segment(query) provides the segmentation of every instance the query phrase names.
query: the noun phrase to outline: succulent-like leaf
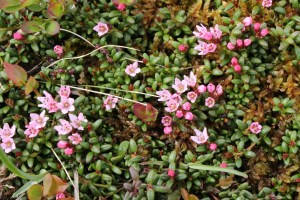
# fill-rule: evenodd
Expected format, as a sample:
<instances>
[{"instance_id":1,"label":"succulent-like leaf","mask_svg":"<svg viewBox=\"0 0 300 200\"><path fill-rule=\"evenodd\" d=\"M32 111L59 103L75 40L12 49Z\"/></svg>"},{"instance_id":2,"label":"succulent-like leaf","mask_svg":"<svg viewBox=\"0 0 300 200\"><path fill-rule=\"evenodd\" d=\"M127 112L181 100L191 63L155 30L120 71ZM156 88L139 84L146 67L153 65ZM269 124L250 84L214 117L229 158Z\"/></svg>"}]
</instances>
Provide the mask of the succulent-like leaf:
<instances>
[{"instance_id":1,"label":"succulent-like leaf","mask_svg":"<svg viewBox=\"0 0 300 200\"><path fill-rule=\"evenodd\" d=\"M27 78L27 74L25 70L21 67L19 65L7 63L8 62L4 62L4 68L7 75L10 80L17 86L22 86L26 84Z\"/></svg>"},{"instance_id":2,"label":"succulent-like leaf","mask_svg":"<svg viewBox=\"0 0 300 200\"><path fill-rule=\"evenodd\" d=\"M27 95L33 91L33 90L38 88L39 84L34 77L30 76L30 77L27 82L25 88L25 94Z\"/></svg>"},{"instance_id":3,"label":"succulent-like leaf","mask_svg":"<svg viewBox=\"0 0 300 200\"><path fill-rule=\"evenodd\" d=\"M133 107L133 112L135 115L137 117L143 121L146 122L152 122L156 120L158 113L158 112L152 105L148 103L146 106L142 104L136 103Z\"/></svg>"},{"instance_id":4,"label":"succulent-like leaf","mask_svg":"<svg viewBox=\"0 0 300 200\"><path fill-rule=\"evenodd\" d=\"M53 35L57 34L59 32L60 28L60 26L58 22L56 21L49 21L51 22L47 22L45 25L45 30L48 34Z\"/></svg>"},{"instance_id":5,"label":"succulent-like leaf","mask_svg":"<svg viewBox=\"0 0 300 200\"><path fill-rule=\"evenodd\" d=\"M44 23L41 21L25 21L21 26L22 31L24 31L26 33L33 33L38 32L42 30L43 30L42 24Z\"/></svg>"},{"instance_id":6,"label":"succulent-like leaf","mask_svg":"<svg viewBox=\"0 0 300 200\"><path fill-rule=\"evenodd\" d=\"M12 6L16 6L20 5L20 1L18 0L0 0L0 9L4 9Z\"/></svg>"},{"instance_id":7,"label":"succulent-like leaf","mask_svg":"<svg viewBox=\"0 0 300 200\"><path fill-rule=\"evenodd\" d=\"M43 191L43 196L47 196L47 195L49 192L51 188L52 184L52 177L50 173L47 173L44 178L43 181L44 190Z\"/></svg>"},{"instance_id":8,"label":"succulent-like leaf","mask_svg":"<svg viewBox=\"0 0 300 200\"><path fill-rule=\"evenodd\" d=\"M43 195L43 187L41 185L37 184L33 185L32 185L27 192L27 195L29 200L41 200Z\"/></svg>"},{"instance_id":9,"label":"succulent-like leaf","mask_svg":"<svg viewBox=\"0 0 300 200\"><path fill-rule=\"evenodd\" d=\"M64 9L64 4L62 3L52 3L54 4L50 4L47 10L47 14L48 18L60 18L64 13L65 7Z\"/></svg>"}]
</instances>

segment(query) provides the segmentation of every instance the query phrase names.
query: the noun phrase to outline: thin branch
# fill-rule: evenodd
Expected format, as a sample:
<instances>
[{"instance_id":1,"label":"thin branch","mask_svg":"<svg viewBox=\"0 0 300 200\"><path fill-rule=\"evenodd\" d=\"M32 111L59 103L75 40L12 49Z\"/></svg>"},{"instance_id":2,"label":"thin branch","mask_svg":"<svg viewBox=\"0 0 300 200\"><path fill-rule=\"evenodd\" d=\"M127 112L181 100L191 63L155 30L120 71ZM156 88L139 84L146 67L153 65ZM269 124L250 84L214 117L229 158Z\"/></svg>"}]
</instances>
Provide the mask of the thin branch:
<instances>
[{"instance_id":1,"label":"thin branch","mask_svg":"<svg viewBox=\"0 0 300 200\"><path fill-rule=\"evenodd\" d=\"M67 29L60 28L61 31L64 31L72 34L80 38L86 42L90 45L95 48L96 46L89 41L78 34L69 30L65 30Z\"/></svg>"}]
</instances>

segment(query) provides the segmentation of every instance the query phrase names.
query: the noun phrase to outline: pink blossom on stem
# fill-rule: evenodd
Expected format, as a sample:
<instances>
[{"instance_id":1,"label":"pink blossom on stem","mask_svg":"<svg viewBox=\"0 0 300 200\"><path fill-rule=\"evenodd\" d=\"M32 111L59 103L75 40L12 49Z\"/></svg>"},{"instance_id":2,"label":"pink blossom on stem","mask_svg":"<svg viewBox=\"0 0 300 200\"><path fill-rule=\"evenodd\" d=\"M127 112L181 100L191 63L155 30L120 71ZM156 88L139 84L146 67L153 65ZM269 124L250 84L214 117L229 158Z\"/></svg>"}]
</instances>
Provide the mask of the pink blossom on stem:
<instances>
[{"instance_id":1,"label":"pink blossom on stem","mask_svg":"<svg viewBox=\"0 0 300 200\"><path fill-rule=\"evenodd\" d=\"M165 127L164 128L164 134L170 134L172 131L172 127L171 126L167 126Z\"/></svg>"},{"instance_id":2,"label":"pink blossom on stem","mask_svg":"<svg viewBox=\"0 0 300 200\"><path fill-rule=\"evenodd\" d=\"M226 162L222 162L220 165L221 168L227 168L228 166Z\"/></svg>"},{"instance_id":3,"label":"pink blossom on stem","mask_svg":"<svg viewBox=\"0 0 300 200\"><path fill-rule=\"evenodd\" d=\"M181 118L183 117L183 113L182 110L177 110L176 113L176 117Z\"/></svg>"},{"instance_id":4,"label":"pink blossom on stem","mask_svg":"<svg viewBox=\"0 0 300 200\"><path fill-rule=\"evenodd\" d=\"M53 99L52 95L47 92L48 91L43 91L43 92L45 96L43 97L37 97L37 99L42 103L37 105L39 106L37 107L41 107L46 109L50 112L48 113L53 113L57 111L58 111L59 107L58 109L58 103Z\"/></svg>"},{"instance_id":5,"label":"pink blossom on stem","mask_svg":"<svg viewBox=\"0 0 300 200\"><path fill-rule=\"evenodd\" d=\"M197 84L196 83L197 79L195 75L191 70L189 77L185 75L184 74L184 79L186 82L188 86L193 87Z\"/></svg>"},{"instance_id":6,"label":"pink blossom on stem","mask_svg":"<svg viewBox=\"0 0 300 200\"><path fill-rule=\"evenodd\" d=\"M113 96L109 95L104 101L104 105L106 110L110 110L116 107L116 103L118 102L118 98L114 98Z\"/></svg>"},{"instance_id":7,"label":"pink blossom on stem","mask_svg":"<svg viewBox=\"0 0 300 200\"><path fill-rule=\"evenodd\" d=\"M193 33L197 38L201 38L204 39L205 34L208 32L206 27L204 26L202 25L204 24L199 24L202 26L196 25L196 28L198 30L193 32Z\"/></svg>"},{"instance_id":8,"label":"pink blossom on stem","mask_svg":"<svg viewBox=\"0 0 300 200\"><path fill-rule=\"evenodd\" d=\"M215 90L215 85L211 83L210 82L207 86L207 90L209 93L213 93Z\"/></svg>"},{"instance_id":9,"label":"pink blossom on stem","mask_svg":"<svg viewBox=\"0 0 300 200\"><path fill-rule=\"evenodd\" d=\"M184 44L181 44L178 46L178 50L181 52L186 52L188 48L188 46Z\"/></svg>"},{"instance_id":10,"label":"pink blossom on stem","mask_svg":"<svg viewBox=\"0 0 300 200\"><path fill-rule=\"evenodd\" d=\"M64 153L69 156L71 156L74 152L73 148L69 147L67 147L66 149L65 147Z\"/></svg>"},{"instance_id":11,"label":"pink blossom on stem","mask_svg":"<svg viewBox=\"0 0 300 200\"><path fill-rule=\"evenodd\" d=\"M72 127L70 123L64 119L59 119L60 123L60 125L54 126L54 128L58 133L60 135L65 135L71 132L72 131Z\"/></svg>"},{"instance_id":12,"label":"pink blossom on stem","mask_svg":"<svg viewBox=\"0 0 300 200\"><path fill-rule=\"evenodd\" d=\"M117 9L120 11L124 11L126 8L126 4L122 3L120 3L119 5L118 3Z\"/></svg>"},{"instance_id":13,"label":"pink blossom on stem","mask_svg":"<svg viewBox=\"0 0 300 200\"><path fill-rule=\"evenodd\" d=\"M232 57L231 61L231 65L235 66L236 65L238 64L238 61L236 57Z\"/></svg>"},{"instance_id":14,"label":"pink blossom on stem","mask_svg":"<svg viewBox=\"0 0 300 200\"><path fill-rule=\"evenodd\" d=\"M246 17L243 21L244 26L250 26L252 23L252 18L250 17Z\"/></svg>"},{"instance_id":15,"label":"pink blossom on stem","mask_svg":"<svg viewBox=\"0 0 300 200\"><path fill-rule=\"evenodd\" d=\"M191 101L192 103L196 103L195 102L197 99L198 95L194 92L190 91L192 92L188 92L187 95L187 99Z\"/></svg>"},{"instance_id":16,"label":"pink blossom on stem","mask_svg":"<svg viewBox=\"0 0 300 200\"><path fill-rule=\"evenodd\" d=\"M200 85L197 89L198 93L200 93L200 94L204 92L206 92L207 87L204 85Z\"/></svg>"},{"instance_id":17,"label":"pink blossom on stem","mask_svg":"<svg viewBox=\"0 0 300 200\"><path fill-rule=\"evenodd\" d=\"M59 45L56 45L56 47L55 45L53 49L54 51L57 55L61 55L63 52L63 47Z\"/></svg>"},{"instance_id":18,"label":"pink blossom on stem","mask_svg":"<svg viewBox=\"0 0 300 200\"><path fill-rule=\"evenodd\" d=\"M32 124L30 125L35 126L36 130L37 129L45 127L46 123L49 118L50 117L45 117L45 110L44 110L39 114L41 115L35 114L37 113L32 113L30 114L31 120L29 124Z\"/></svg>"},{"instance_id":19,"label":"pink blossom on stem","mask_svg":"<svg viewBox=\"0 0 300 200\"><path fill-rule=\"evenodd\" d=\"M33 138L37 136L39 132L39 130L40 129L36 128L36 126L32 124L29 124L25 126L26 128L26 130L24 132L25 135L30 138Z\"/></svg>"},{"instance_id":20,"label":"pink blossom on stem","mask_svg":"<svg viewBox=\"0 0 300 200\"><path fill-rule=\"evenodd\" d=\"M262 37L266 36L269 32L268 29L264 28L266 29L262 29L260 33L261 38Z\"/></svg>"},{"instance_id":21,"label":"pink blossom on stem","mask_svg":"<svg viewBox=\"0 0 300 200\"><path fill-rule=\"evenodd\" d=\"M253 27L256 32L260 30L261 24L257 22L258 23L255 23Z\"/></svg>"},{"instance_id":22,"label":"pink blossom on stem","mask_svg":"<svg viewBox=\"0 0 300 200\"><path fill-rule=\"evenodd\" d=\"M205 103L206 106L210 108L212 108L215 104L215 99L211 97L207 97L209 98L206 98Z\"/></svg>"},{"instance_id":23,"label":"pink blossom on stem","mask_svg":"<svg viewBox=\"0 0 300 200\"><path fill-rule=\"evenodd\" d=\"M136 60L134 63L127 65L126 70L125 68L125 73L133 77L137 75L135 74L137 74L142 70L138 67L138 63Z\"/></svg>"},{"instance_id":24,"label":"pink blossom on stem","mask_svg":"<svg viewBox=\"0 0 300 200\"><path fill-rule=\"evenodd\" d=\"M240 65L239 66L238 64L234 66L234 71L238 73L240 73L242 69Z\"/></svg>"},{"instance_id":25,"label":"pink blossom on stem","mask_svg":"<svg viewBox=\"0 0 300 200\"><path fill-rule=\"evenodd\" d=\"M193 48L198 51L199 51L198 55L206 55L208 53L207 44L206 42L199 41L199 45L198 45L195 47Z\"/></svg>"},{"instance_id":26,"label":"pink blossom on stem","mask_svg":"<svg viewBox=\"0 0 300 200\"><path fill-rule=\"evenodd\" d=\"M239 39L236 41L238 47L243 47L243 40Z\"/></svg>"},{"instance_id":27,"label":"pink blossom on stem","mask_svg":"<svg viewBox=\"0 0 300 200\"><path fill-rule=\"evenodd\" d=\"M73 127L74 128L80 130L84 130L84 127L80 124L83 122L87 122L87 120L84 116L83 113L79 113L79 115L78 116L71 114L69 114L69 116L71 123L70 123Z\"/></svg>"},{"instance_id":28,"label":"pink blossom on stem","mask_svg":"<svg viewBox=\"0 0 300 200\"><path fill-rule=\"evenodd\" d=\"M16 40L20 40L18 41L24 40L24 35L23 35L19 32L18 31L13 34L13 38Z\"/></svg>"},{"instance_id":29,"label":"pink blossom on stem","mask_svg":"<svg viewBox=\"0 0 300 200\"><path fill-rule=\"evenodd\" d=\"M263 0L262 2L262 6L265 7L271 7L272 5L272 0Z\"/></svg>"},{"instance_id":30,"label":"pink blossom on stem","mask_svg":"<svg viewBox=\"0 0 300 200\"><path fill-rule=\"evenodd\" d=\"M57 104L57 105L59 109L60 109L63 114L67 114L65 113L71 112L75 110L75 108L73 104L74 103L74 99L72 98L64 98L60 100L62 101Z\"/></svg>"},{"instance_id":31,"label":"pink blossom on stem","mask_svg":"<svg viewBox=\"0 0 300 200\"><path fill-rule=\"evenodd\" d=\"M56 195L56 200L60 200L65 198L65 197L64 193L59 193L57 194Z\"/></svg>"},{"instance_id":32,"label":"pink blossom on stem","mask_svg":"<svg viewBox=\"0 0 300 200\"><path fill-rule=\"evenodd\" d=\"M182 109L186 111L189 111L191 108L191 104L189 102L185 102L182 106Z\"/></svg>"},{"instance_id":33,"label":"pink blossom on stem","mask_svg":"<svg viewBox=\"0 0 300 200\"><path fill-rule=\"evenodd\" d=\"M64 149L68 147L69 145L70 144L66 141L64 141L60 140L57 144L57 147L61 149Z\"/></svg>"},{"instance_id":34,"label":"pink blossom on stem","mask_svg":"<svg viewBox=\"0 0 300 200\"><path fill-rule=\"evenodd\" d=\"M230 42L227 44L227 48L230 50L234 50L235 49L235 45Z\"/></svg>"},{"instance_id":35,"label":"pink blossom on stem","mask_svg":"<svg viewBox=\"0 0 300 200\"><path fill-rule=\"evenodd\" d=\"M4 138L3 140L2 138L1 148L6 152L4 153L8 153L10 152L14 149L16 148L14 140L11 138Z\"/></svg>"},{"instance_id":36,"label":"pink blossom on stem","mask_svg":"<svg viewBox=\"0 0 300 200\"><path fill-rule=\"evenodd\" d=\"M170 178L174 178L175 176L175 171L172 169L168 169L168 175Z\"/></svg>"},{"instance_id":37,"label":"pink blossom on stem","mask_svg":"<svg viewBox=\"0 0 300 200\"><path fill-rule=\"evenodd\" d=\"M164 109L168 112L173 112L177 110L179 106L179 103L176 101L172 99L170 99L170 100L166 102L167 107Z\"/></svg>"},{"instance_id":38,"label":"pink blossom on stem","mask_svg":"<svg viewBox=\"0 0 300 200\"><path fill-rule=\"evenodd\" d=\"M176 93L172 95L171 99L177 102L178 106L179 105L182 103L182 99L180 95Z\"/></svg>"},{"instance_id":39,"label":"pink blossom on stem","mask_svg":"<svg viewBox=\"0 0 300 200\"><path fill-rule=\"evenodd\" d=\"M215 151L217 148L217 144L215 143L210 143L209 148L211 151Z\"/></svg>"},{"instance_id":40,"label":"pink blossom on stem","mask_svg":"<svg viewBox=\"0 0 300 200\"><path fill-rule=\"evenodd\" d=\"M223 90L222 85L218 84L216 88L216 92L218 96L221 96L223 94Z\"/></svg>"},{"instance_id":41,"label":"pink blossom on stem","mask_svg":"<svg viewBox=\"0 0 300 200\"><path fill-rule=\"evenodd\" d=\"M169 116L165 116L161 118L163 119L161 121L164 126L170 126L172 122L172 118Z\"/></svg>"},{"instance_id":42,"label":"pink blossom on stem","mask_svg":"<svg viewBox=\"0 0 300 200\"><path fill-rule=\"evenodd\" d=\"M77 133L75 133L70 136L68 136L69 141L70 140L73 145L75 145L79 144L82 140L81 136Z\"/></svg>"},{"instance_id":43,"label":"pink blossom on stem","mask_svg":"<svg viewBox=\"0 0 300 200\"><path fill-rule=\"evenodd\" d=\"M169 91L164 89L165 90L159 91L156 92L156 93L160 98L159 97L158 101L169 101L167 100L171 99L172 95Z\"/></svg>"},{"instance_id":44,"label":"pink blossom on stem","mask_svg":"<svg viewBox=\"0 0 300 200\"><path fill-rule=\"evenodd\" d=\"M191 120L189 121L193 120L194 116L192 112L187 112L184 116L186 120Z\"/></svg>"},{"instance_id":45,"label":"pink blossom on stem","mask_svg":"<svg viewBox=\"0 0 300 200\"><path fill-rule=\"evenodd\" d=\"M3 126L3 128L0 128L0 136L2 140L13 137L15 133L16 129L16 126L14 125L10 128L9 124L7 123L6 122Z\"/></svg>"},{"instance_id":46,"label":"pink blossom on stem","mask_svg":"<svg viewBox=\"0 0 300 200\"><path fill-rule=\"evenodd\" d=\"M188 89L187 86L187 82L184 80L181 81L177 78L175 78L175 84L172 85L172 89L173 87L177 92L178 93L180 94L184 92Z\"/></svg>"},{"instance_id":47,"label":"pink blossom on stem","mask_svg":"<svg viewBox=\"0 0 300 200\"><path fill-rule=\"evenodd\" d=\"M243 42L245 47L249 46L252 42L251 39L244 39L244 41Z\"/></svg>"},{"instance_id":48,"label":"pink blossom on stem","mask_svg":"<svg viewBox=\"0 0 300 200\"><path fill-rule=\"evenodd\" d=\"M221 39L222 35L222 31L218 28L218 24L216 24L214 28L212 26L210 29L210 33L213 35L214 39L218 39L217 40Z\"/></svg>"},{"instance_id":49,"label":"pink blossom on stem","mask_svg":"<svg viewBox=\"0 0 300 200\"><path fill-rule=\"evenodd\" d=\"M198 144L202 144L206 142L207 141L209 137L207 133L207 128L205 127L202 132L200 130L196 129L194 129L194 131L196 134L196 136L191 136L191 138L194 142Z\"/></svg>"},{"instance_id":50,"label":"pink blossom on stem","mask_svg":"<svg viewBox=\"0 0 300 200\"><path fill-rule=\"evenodd\" d=\"M98 35L101 36L107 33L109 29L108 28L107 24L100 22L92 29L97 32L98 32Z\"/></svg>"},{"instance_id":51,"label":"pink blossom on stem","mask_svg":"<svg viewBox=\"0 0 300 200\"><path fill-rule=\"evenodd\" d=\"M70 87L68 86L61 86L58 92L60 96L60 98L68 98L71 92Z\"/></svg>"},{"instance_id":52,"label":"pink blossom on stem","mask_svg":"<svg viewBox=\"0 0 300 200\"><path fill-rule=\"evenodd\" d=\"M207 51L211 53L215 52L216 48L217 48L216 44L212 43L209 43L207 46Z\"/></svg>"},{"instance_id":53,"label":"pink blossom on stem","mask_svg":"<svg viewBox=\"0 0 300 200\"><path fill-rule=\"evenodd\" d=\"M254 122L250 125L249 129L252 133L256 134L260 133L262 129L262 125L259 124L259 122Z\"/></svg>"},{"instance_id":54,"label":"pink blossom on stem","mask_svg":"<svg viewBox=\"0 0 300 200\"><path fill-rule=\"evenodd\" d=\"M213 37L213 36L210 32L206 32L202 38L203 39L208 40L208 41L212 39Z\"/></svg>"}]
</instances>

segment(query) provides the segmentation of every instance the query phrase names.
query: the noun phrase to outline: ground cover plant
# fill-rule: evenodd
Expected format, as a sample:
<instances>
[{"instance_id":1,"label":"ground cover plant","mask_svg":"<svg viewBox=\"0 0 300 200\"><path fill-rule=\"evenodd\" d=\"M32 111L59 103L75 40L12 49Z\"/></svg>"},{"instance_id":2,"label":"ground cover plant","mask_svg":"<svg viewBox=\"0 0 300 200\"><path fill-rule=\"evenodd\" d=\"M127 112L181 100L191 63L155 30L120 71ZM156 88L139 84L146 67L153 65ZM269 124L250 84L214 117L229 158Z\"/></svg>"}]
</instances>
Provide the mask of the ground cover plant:
<instances>
[{"instance_id":1,"label":"ground cover plant","mask_svg":"<svg viewBox=\"0 0 300 200\"><path fill-rule=\"evenodd\" d=\"M60 200L85 199L166 199L170 200L213 199L300 199L299 149L300 145L300 85L300 21L298 0L248 0L232 1L210 0L60 0L0 0L0 199L55 199Z\"/></svg>"}]
</instances>

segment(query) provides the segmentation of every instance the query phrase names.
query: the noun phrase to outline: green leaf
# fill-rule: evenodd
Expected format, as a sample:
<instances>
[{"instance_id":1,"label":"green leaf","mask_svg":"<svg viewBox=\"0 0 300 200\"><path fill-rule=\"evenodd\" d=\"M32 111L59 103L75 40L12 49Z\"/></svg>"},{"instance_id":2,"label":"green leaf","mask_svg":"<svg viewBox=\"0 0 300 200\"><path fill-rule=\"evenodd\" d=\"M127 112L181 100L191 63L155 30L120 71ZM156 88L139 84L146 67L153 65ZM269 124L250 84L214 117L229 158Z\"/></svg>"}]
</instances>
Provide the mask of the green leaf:
<instances>
[{"instance_id":1,"label":"green leaf","mask_svg":"<svg viewBox=\"0 0 300 200\"><path fill-rule=\"evenodd\" d=\"M26 192L31 186L39 183L39 182L35 181L30 181L25 184L15 192L13 193L12 198L16 198L20 195ZM40 183L42 181L42 180L41 178Z\"/></svg>"},{"instance_id":2,"label":"green leaf","mask_svg":"<svg viewBox=\"0 0 300 200\"><path fill-rule=\"evenodd\" d=\"M42 30L43 30L43 25L42 27L43 22L41 21L25 21L21 26L22 31L24 31L26 33L33 33L38 32Z\"/></svg>"},{"instance_id":3,"label":"green leaf","mask_svg":"<svg viewBox=\"0 0 300 200\"><path fill-rule=\"evenodd\" d=\"M60 30L60 26L58 22L56 21L49 21L51 22L47 22L45 25L45 30L49 35L53 35L57 34Z\"/></svg>"},{"instance_id":4,"label":"green leaf","mask_svg":"<svg viewBox=\"0 0 300 200\"><path fill-rule=\"evenodd\" d=\"M193 169L203 170L214 171L226 172L232 174L233 174L244 177L244 178L248 178L248 175L245 173L235 170L231 168L223 168L215 166L205 165L203 165L199 163L191 163L187 165L189 166L189 167Z\"/></svg>"},{"instance_id":5,"label":"green leaf","mask_svg":"<svg viewBox=\"0 0 300 200\"><path fill-rule=\"evenodd\" d=\"M248 137L252 142L257 143L258 143L258 139L256 135L252 134L251 133Z\"/></svg>"},{"instance_id":6,"label":"green leaf","mask_svg":"<svg viewBox=\"0 0 300 200\"><path fill-rule=\"evenodd\" d=\"M22 86L26 84L27 78L27 74L25 70L21 67L19 65L7 63L7 62L2 63L4 64L5 71L9 79L17 86Z\"/></svg>"},{"instance_id":7,"label":"green leaf","mask_svg":"<svg viewBox=\"0 0 300 200\"><path fill-rule=\"evenodd\" d=\"M63 4L61 3L52 3L54 4L50 4L48 7L47 12L47 17L50 18L60 18L64 13L65 8Z\"/></svg>"},{"instance_id":8,"label":"green leaf","mask_svg":"<svg viewBox=\"0 0 300 200\"><path fill-rule=\"evenodd\" d=\"M27 192L27 195L29 200L41 200L43 195L43 187L41 185L37 184L33 185L32 185Z\"/></svg>"}]
</instances>

